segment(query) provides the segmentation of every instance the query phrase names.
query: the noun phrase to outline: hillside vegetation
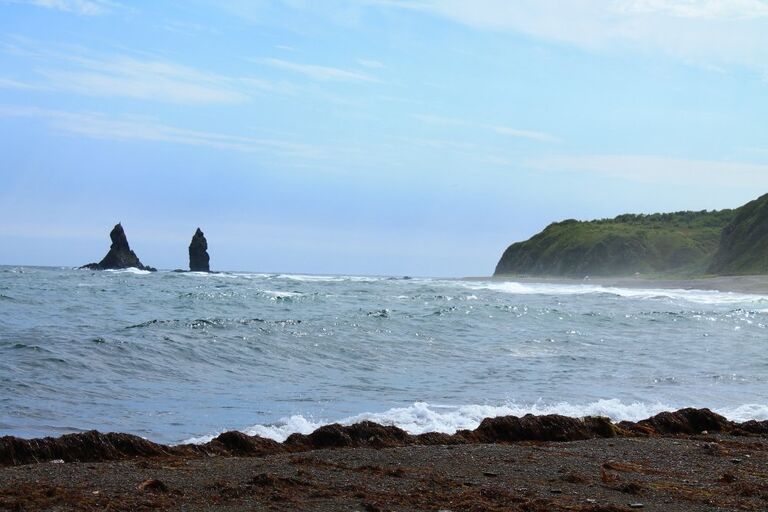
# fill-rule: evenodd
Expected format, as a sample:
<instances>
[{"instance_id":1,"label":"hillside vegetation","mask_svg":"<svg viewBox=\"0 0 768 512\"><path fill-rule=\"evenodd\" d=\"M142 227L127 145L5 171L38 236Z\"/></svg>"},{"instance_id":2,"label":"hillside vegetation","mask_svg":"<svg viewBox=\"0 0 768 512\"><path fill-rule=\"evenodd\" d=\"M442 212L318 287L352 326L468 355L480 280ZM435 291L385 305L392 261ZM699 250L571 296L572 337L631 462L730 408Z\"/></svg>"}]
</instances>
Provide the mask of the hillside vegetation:
<instances>
[{"instance_id":1,"label":"hillside vegetation","mask_svg":"<svg viewBox=\"0 0 768 512\"><path fill-rule=\"evenodd\" d=\"M526 241L513 244L507 248L496 267L495 274L540 275L566 276L570 277L631 275L636 274L702 274L709 268L720 243L723 230L734 218L736 210L681 212L646 215L621 215L615 218L590 221L568 220L551 224L541 232Z\"/></svg>"},{"instance_id":2,"label":"hillside vegetation","mask_svg":"<svg viewBox=\"0 0 768 512\"><path fill-rule=\"evenodd\" d=\"M768 273L768 193L750 202L738 209L733 219L723 230L719 247L708 269L710 273L727 275L744 274L761 274Z\"/></svg>"}]
</instances>

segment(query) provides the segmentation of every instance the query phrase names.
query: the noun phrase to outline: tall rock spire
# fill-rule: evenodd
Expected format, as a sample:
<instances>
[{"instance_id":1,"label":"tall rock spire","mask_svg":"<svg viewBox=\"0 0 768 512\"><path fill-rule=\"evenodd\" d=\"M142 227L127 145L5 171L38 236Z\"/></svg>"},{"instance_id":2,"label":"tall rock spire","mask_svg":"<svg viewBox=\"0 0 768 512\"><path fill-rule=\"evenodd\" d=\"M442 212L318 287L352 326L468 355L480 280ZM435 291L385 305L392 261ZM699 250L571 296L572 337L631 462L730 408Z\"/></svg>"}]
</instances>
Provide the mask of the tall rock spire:
<instances>
[{"instance_id":1,"label":"tall rock spire","mask_svg":"<svg viewBox=\"0 0 768 512\"><path fill-rule=\"evenodd\" d=\"M82 268L97 270L137 268L142 270L155 271L155 268L143 265L135 253L131 250L125 233L121 223L117 223L110 233L111 244L110 249L104 258L98 263L85 264Z\"/></svg>"},{"instance_id":2,"label":"tall rock spire","mask_svg":"<svg viewBox=\"0 0 768 512\"><path fill-rule=\"evenodd\" d=\"M198 228L192 238L189 248L189 263L190 271L210 272L209 262L210 258L207 249L208 247L206 238L200 228Z\"/></svg>"}]
</instances>

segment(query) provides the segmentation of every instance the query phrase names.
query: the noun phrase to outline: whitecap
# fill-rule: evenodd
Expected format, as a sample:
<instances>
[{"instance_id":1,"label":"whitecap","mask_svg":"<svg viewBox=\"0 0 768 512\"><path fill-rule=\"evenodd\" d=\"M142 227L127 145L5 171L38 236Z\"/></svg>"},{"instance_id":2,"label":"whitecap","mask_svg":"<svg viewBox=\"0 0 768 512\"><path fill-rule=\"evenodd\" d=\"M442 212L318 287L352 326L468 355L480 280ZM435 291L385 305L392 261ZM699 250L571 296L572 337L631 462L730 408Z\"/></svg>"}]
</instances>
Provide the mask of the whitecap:
<instances>
[{"instance_id":1,"label":"whitecap","mask_svg":"<svg viewBox=\"0 0 768 512\"><path fill-rule=\"evenodd\" d=\"M663 289L622 288L618 287L584 284L521 283L512 281L505 282L465 282L461 285L474 290L487 290L520 295L569 295L608 294L622 297L640 299L670 299L702 304L726 304L759 303L768 302L768 296L711 290Z\"/></svg>"},{"instance_id":2,"label":"whitecap","mask_svg":"<svg viewBox=\"0 0 768 512\"><path fill-rule=\"evenodd\" d=\"M108 269L104 270L105 272L122 274L121 273L129 274L142 275L147 275L152 273L151 271L145 270L140 269L135 267L131 267L123 269Z\"/></svg>"},{"instance_id":3,"label":"whitecap","mask_svg":"<svg viewBox=\"0 0 768 512\"><path fill-rule=\"evenodd\" d=\"M438 432L451 434L462 429L475 429L484 418L511 415L511 416L558 414L573 417L596 416L605 416L614 421L637 421L648 418L663 411L675 410L679 408L658 402L654 403L633 402L625 403L618 399L605 399L582 405L565 402L547 403L541 401L525 404L510 402L500 405L466 405L458 406L434 404L418 402L406 407L393 408L383 412L367 412L335 421L343 425L349 425L363 421L371 421L384 425L396 426L411 434L419 434L429 432ZM242 430L246 434L259 436L282 442L294 433L308 434L333 421L317 420L300 415L287 416L274 423L254 425ZM726 417L741 420L746 419L752 414L757 416L768 415L768 406L742 406L746 409L730 411L734 418L724 413ZM202 436L186 440L185 443L204 443L209 441L215 436Z\"/></svg>"}]
</instances>

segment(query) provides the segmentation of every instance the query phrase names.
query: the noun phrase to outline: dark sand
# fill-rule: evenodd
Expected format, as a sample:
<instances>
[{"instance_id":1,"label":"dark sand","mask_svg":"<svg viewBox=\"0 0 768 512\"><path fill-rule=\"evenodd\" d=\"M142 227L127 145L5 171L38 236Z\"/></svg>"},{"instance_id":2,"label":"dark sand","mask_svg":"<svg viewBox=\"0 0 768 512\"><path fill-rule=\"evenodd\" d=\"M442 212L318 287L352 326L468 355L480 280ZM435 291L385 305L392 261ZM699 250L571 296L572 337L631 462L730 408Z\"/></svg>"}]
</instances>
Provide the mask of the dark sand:
<instances>
[{"instance_id":1,"label":"dark sand","mask_svg":"<svg viewBox=\"0 0 768 512\"><path fill-rule=\"evenodd\" d=\"M586 277L581 279L561 277L535 276L523 276L503 275L505 276L481 277L469 277L464 279L474 281L510 281L522 283L538 283L576 285L594 285L608 287L643 289L663 289L704 290L751 294L768 294L768 275L740 276L724 276L693 278L673 278L636 276L632 277Z\"/></svg>"},{"instance_id":2,"label":"dark sand","mask_svg":"<svg viewBox=\"0 0 768 512\"><path fill-rule=\"evenodd\" d=\"M284 444L236 432L225 433L205 445L162 446L128 434L100 434L96 432L33 440L5 437L0 441L0 509L17 511L48 510L195 510L439 511L577 511L610 512L635 510L692 511L733 510L768 510L768 421L734 423L706 409L684 409L674 412L664 412L646 420L614 424L605 418L571 418L555 415L493 418L484 420L477 429L448 434L410 435L400 429L365 422L349 426L327 425L308 435L294 434Z\"/></svg>"},{"instance_id":3,"label":"dark sand","mask_svg":"<svg viewBox=\"0 0 768 512\"><path fill-rule=\"evenodd\" d=\"M690 437L592 439L568 442L416 446L380 449L360 448L323 450L258 457L151 458L116 462L84 463L42 463L0 469L0 509L15 510L228 510L407 511L411 510L492 511L588 511L661 510L665 511L768 510L768 447L764 438L703 435Z\"/></svg>"}]
</instances>

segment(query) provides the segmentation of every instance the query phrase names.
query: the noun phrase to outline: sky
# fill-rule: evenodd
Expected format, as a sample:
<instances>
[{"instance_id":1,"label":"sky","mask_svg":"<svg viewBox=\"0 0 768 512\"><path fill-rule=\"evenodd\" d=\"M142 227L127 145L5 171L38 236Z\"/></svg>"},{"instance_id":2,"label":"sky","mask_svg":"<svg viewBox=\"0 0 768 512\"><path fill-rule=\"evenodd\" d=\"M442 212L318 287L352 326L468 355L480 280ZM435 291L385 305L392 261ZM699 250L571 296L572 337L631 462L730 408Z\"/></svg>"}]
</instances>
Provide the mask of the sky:
<instances>
[{"instance_id":1,"label":"sky","mask_svg":"<svg viewBox=\"0 0 768 512\"><path fill-rule=\"evenodd\" d=\"M198 225L207 235L212 269L313 273L444 276L490 275L507 244L528 238L555 220L612 217L621 213L734 208L768 191L768 0L441 0L0 0L0 264L75 266L101 259L108 249L110 228L121 221L132 247L145 264L168 269L187 267L189 241Z\"/></svg>"}]
</instances>

